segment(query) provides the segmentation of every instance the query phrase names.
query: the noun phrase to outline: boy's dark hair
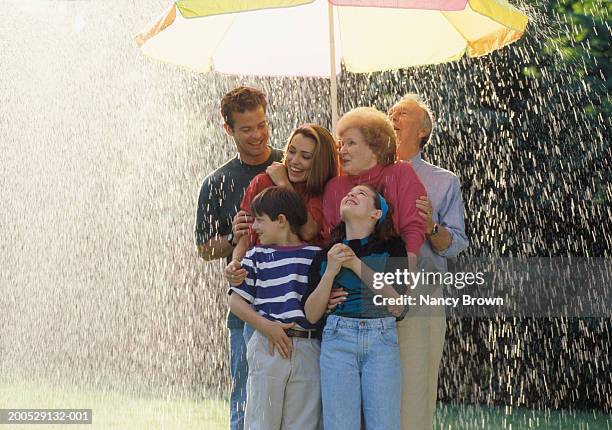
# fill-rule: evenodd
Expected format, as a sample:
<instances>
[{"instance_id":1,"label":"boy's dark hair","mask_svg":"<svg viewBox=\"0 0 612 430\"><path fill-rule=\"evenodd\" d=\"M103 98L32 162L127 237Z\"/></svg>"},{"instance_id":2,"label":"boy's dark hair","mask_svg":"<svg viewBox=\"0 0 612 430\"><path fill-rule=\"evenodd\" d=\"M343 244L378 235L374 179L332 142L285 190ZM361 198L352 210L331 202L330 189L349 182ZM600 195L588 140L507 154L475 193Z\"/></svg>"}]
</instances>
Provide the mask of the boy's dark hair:
<instances>
[{"instance_id":1,"label":"boy's dark hair","mask_svg":"<svg viewBox=\"0 0 612 430\"><path fill-rule=\"evenodd\" d=\"M265 189L254 198L251 204L251 211L254 216L266 215L273 221L277 220L279 215L283 214L289 223L291 231L295 234L299 234L299 228L307 223L307 208L302 198L296 192L282 187L274 186Z\"/></svg>"},{"instance_id":2,"label":"boy's dark hair","mask_svg":"<svg viewBox=\"0 0 612 430\"><path fill-rule=\"evenodd\" d=\"M256 88L242 86L234 89L227 93L221 100L221 114L226 124L233 129L234 125L234 120L232 116L232 112L237 112L242 113L246 111L254 110L261 106L265 114L267 107L267 102L265 94Z\"/></svg>"},{"instance_id":3,"label":"boy's dark hair","mask_svg":"<svg viewBox=\"0 0 612 430\"><path fill-rule=\"evenodd\" d=\"M387 200L388 211L383 221L379 223L376 223L373 234L373 239L372 243L381 243L393 238L400 236L395 229L393 221L393 214L394 210L392 205ZM331 244L340 243L346 236L346 225L344 221L342 221L331 231ZM363 186L367 187L375 194L374 203L374 207L377 209L381 209L381 204L379 192L376 188L368 184L360 184Z\"/></svg>"}]
</instances>

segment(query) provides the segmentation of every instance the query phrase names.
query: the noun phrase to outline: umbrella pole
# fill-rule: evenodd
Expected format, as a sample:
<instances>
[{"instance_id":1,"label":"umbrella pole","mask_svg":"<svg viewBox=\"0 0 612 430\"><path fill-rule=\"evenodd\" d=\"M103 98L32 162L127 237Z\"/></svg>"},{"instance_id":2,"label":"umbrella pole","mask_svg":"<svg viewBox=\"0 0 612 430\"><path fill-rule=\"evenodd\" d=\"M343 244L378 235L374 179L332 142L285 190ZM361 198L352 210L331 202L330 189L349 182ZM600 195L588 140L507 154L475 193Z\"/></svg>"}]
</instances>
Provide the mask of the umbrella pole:
<instances>
[{"instance_id":1,"label":"umbrella pole","mask_svg":"<svg viewBox=\"0 0 612 430\"><path fill-rule=\"evenodd\" d=\"M329 32L330 50L329 48L330 56L330 98L332 117L332 133L335 133L338 120L338 98L337 81L335 57L335 37L334 24L333 5L328 0L328 16Z\"/></svg>"}]
</instances>

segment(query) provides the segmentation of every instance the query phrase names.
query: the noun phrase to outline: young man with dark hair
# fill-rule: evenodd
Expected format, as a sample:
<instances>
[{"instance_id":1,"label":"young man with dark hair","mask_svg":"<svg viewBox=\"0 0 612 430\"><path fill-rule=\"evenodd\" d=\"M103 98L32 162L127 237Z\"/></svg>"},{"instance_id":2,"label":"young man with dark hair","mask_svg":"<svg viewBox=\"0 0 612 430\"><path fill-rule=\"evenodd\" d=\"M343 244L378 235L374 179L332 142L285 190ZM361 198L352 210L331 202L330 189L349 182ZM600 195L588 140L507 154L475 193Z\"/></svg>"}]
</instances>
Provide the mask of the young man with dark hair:
<instances>
[{"instance_id":1,"label":"young man with dark hair","mask_svg":"<svg viewBox=\"0 0 612 430\"><path fill-rule=\"evenodd\" d=\"M221 114L224 120L223 126L226 132L235 142L237 155L207 176L202 183L198 201L195 230L195 239L198 252L203 259L208 261L221 258L231 258L232 251L239 238L232 235L232 220L235 219L245 190L253 178L274 162L280 162L283 155L282 151L270 147L268 122L266 115L267 104L265 94L255 88L239 87L226 94L221 101ZM246 380L248 372L246 357L246 346L243 333L245 323L229 312L227 322L230 333L230 369L232 377L232 388L230 400L230 430L243 430L244 409L246 401ZM244 229L241 234L245 234L249 230Z\"/></svg>"},{"instance_id":2,"label":"young man with dark hair","mask_svg":"<svg viewBox=\"0 0 612 430\"><path fill-rule=\"evenodd\" d=\"M320 334L316 327L305 318L302 297L308 292L308 274L312 260L321 248L304 244L298 235L299 228L307 222L307 211L303 199L294 191L281 187L270 187L258 194L250 205L254 218L253 228L259 236L260 244L253 247L247 252L240 265L247 270L247 278L241 283L231 287L229 301L232 312L256 329L247 346L249 372L247 386L247 403L245 417L245 428L252 430L275 430L286 429L317 430L321 429L321 398L319 361L320 349Z\"/></svg>"}]
</instances>

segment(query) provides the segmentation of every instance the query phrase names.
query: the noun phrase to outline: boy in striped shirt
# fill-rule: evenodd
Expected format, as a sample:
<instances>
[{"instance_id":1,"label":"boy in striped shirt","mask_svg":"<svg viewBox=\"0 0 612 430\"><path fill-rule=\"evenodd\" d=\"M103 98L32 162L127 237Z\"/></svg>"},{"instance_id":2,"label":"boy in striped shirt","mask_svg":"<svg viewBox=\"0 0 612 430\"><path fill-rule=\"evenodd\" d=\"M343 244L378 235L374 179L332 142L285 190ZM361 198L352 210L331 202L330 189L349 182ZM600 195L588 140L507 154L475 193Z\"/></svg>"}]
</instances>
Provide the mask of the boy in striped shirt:
<instances>
[{"instance_id":1,"label":"boy in striped shirt","mask_svg":"<svg viewBox=\"0 0 612 430\"><path fill-rule=\"evenodd\" d=\"M302 298L308 290L308 273L312 260L321 248L303 243L297 233L307 220L307 210L301 197L293 191L280 187L270 187L256 196L251 205L251 211L254 217L253 229L258 233L260 243L249 250L241 263L248 275L242 283L230 288L230 308L233 313L256 329L247 346L247 357L249 372L247 383L247 403L245 415L245 430L274 430L282 428L308 429L321 429L321 404L319 358L320 344L318 327L309 323L304 314Z\"/></svg>"}]
</instances>

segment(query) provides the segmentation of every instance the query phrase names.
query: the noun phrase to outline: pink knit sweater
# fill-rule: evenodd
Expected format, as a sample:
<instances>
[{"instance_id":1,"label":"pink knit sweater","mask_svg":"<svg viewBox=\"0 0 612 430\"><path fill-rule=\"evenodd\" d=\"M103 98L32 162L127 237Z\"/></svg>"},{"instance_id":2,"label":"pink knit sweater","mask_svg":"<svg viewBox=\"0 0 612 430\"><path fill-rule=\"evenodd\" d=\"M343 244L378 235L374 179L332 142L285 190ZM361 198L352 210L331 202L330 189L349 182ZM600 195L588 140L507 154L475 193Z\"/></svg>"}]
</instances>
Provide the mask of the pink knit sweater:
<instances>
[{"instance_id":1,"label":"pink knit sweater","mask_svg":"<svg viewBox=\"0 0 612 430\"><path fill-rule=\"evenodd\" d=\"M401 161L387 166L378 165L358 175L350 176L339 176L330 180L326 185L323 197L323 228L322 235L325 240L329 239L331 231L340 221L340 201L355 185L366 184L372 185L379 190L394 210L393 218L395 227L403 239L407 252L418 255L420 249L425 240L426 225L424 219L420 216L416 207L416 200L421 196L427 195L426 190L414 171L410 163Z\"/></svg>"}]
</instances>

